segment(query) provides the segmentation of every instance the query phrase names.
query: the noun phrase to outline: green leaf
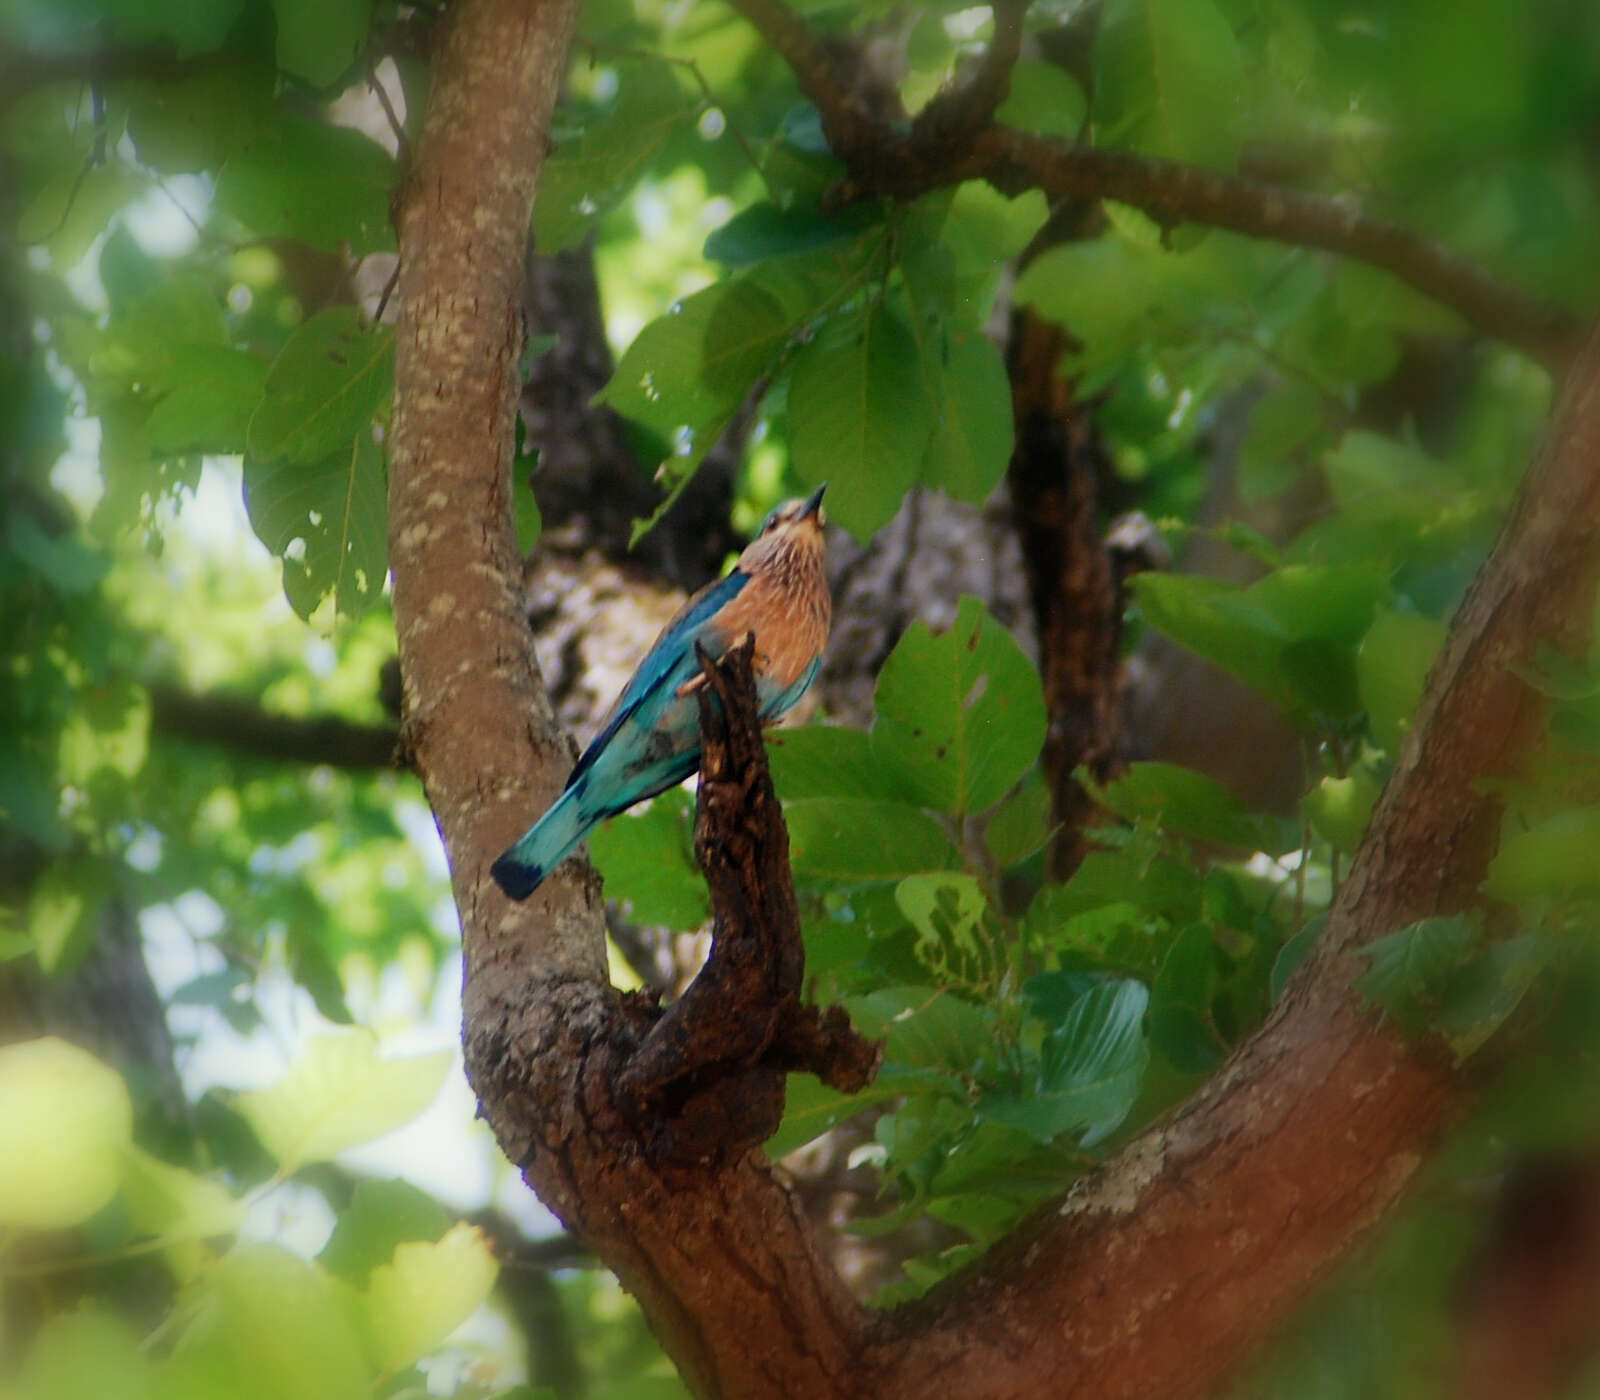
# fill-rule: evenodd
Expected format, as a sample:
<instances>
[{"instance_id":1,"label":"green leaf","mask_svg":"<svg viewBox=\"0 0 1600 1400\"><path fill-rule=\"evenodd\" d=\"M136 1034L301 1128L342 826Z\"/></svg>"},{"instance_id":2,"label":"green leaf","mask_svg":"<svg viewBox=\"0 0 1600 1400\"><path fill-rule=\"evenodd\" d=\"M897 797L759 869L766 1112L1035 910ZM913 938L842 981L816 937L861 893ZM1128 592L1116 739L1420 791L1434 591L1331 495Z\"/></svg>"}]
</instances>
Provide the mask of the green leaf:
<instances>
[{"instance_id":1,"label":"green leaf","mask_svg":"<svg viewBox=\"0 0 1600 1400\"><path fill-rule=\"evenodd\" d=\"M1316 388L1302 380L1291 380L1265 393L1251 411L1250 428L1240 448L1237 472L1240 492L1245 501L1256 501L1285 489L1303 473L1305 463L1295 456L1319 431L1323 421L1323 400Z\"/></svg>"},{"instance_id":2,"label":"green leaf","mask_svg":"<svg viewBox=\"0 0 1600 1400\"><path fill-rule=\"evenodd\" d=\"M1315 833L1342 852L1353 853L1360 844L1381 790L1374 778L1362 768L1344 777L1325 776L1302 801L1302 807Z\"/></svg>"},{"instance_id":3,"label":"green leaf","mask_svg":"<svg viewBox=\"0 0 1600 1400\"><path fill-rule=\"evenodd\" d=\"M116 213L128 205L148 188L148 177L118 162L96 165L76 164L62 171L44 185L17 217L16 240L23 245L42 245L49 254L51 265L59 274L72 270L82 259Z\"/></svg>"},{"instance_id":4,"label":"green leaf","mask_svg":"<svg viewBox=\"0 0 1600 1400\"><path fill-rule=\"evenodd\" d=\"M685 298L639 332L596 400L668 437L681 427L697 430L697 437L713 424L718 432L787 341L792 326L778 300L749 278L722 282Z\"/></svg>"},{"instance_id":5,"label":"green leaf","mask_svg":"<svg viewBox=\"0 0 1600 1400\"><path fill-rule=\"evenodd\" d=\"M1234 121L1240 89L1240 54L1231 28L1213 0L1110 0L1101 16L1094 49L1095 117L1100 143L1219 169L1233 169L1240 144Z\"/></svg>"},{"instance_id":6,"label":"green leaf","mask_svg":"<svg viewBox=\"0 0 1600 1400\"><path fill-rule=\"evenodd\" d=\"M1043 742L1047 718L1038 673L1009 633L991 618L977 599L963 596L951 629L937 636L922 622L908 628L879 674L875 697L877 716L872 733L872 758L920 804L954 814L977 813L997 803L1035 761Z\"/></svg>"},{"instance_id":7,"label":"green leaf","mask_svg":"<svg viewBox=\"0 0 1600 1400\"><path fill-rule=\"evenodd\" d=\"M919 808L895 802L861 799L807 798L785 804L793 866L798 878L849 883L898 880L912 874L948 868L955 856L943 827Z\"/></svg>"},{"instance_id":8,"label":"green leaf","mask_svg":"<svg viewBox=\"0 0 1600 1400\"><path fill-rule=\"evenodd\" d=\"M934 1071L947 1076L969 1077L974 1067L992 1053L995 1032L994 1013L937 987L897 986L849 999L844 1003L857 1030L870 1039L886 1038L884 1069ZM960 1086L946 1079L934 1078L925 1085L960 1094Z\"/></svg>"},{"instance_id":9,"label":"green leaf","mask_svg":"<svg viewBox=\"0 0 1600 1400\"><path fill-rule=\"evenodd\" d=\"M621 815L596 828L589 837L590 855L606 879L608 896L621 900L635 923L686 930L698 928L710 917L709 892L693 858L693 800L681 789L659 795L645 810Z\"/></svg>"},{"instance_id":10,"label":"green leaf","mask_svg":"<svg viewBox=\"0 0 1600 1400\"><path fill-rule=\"evenodd\" d=\"M118 0L116 4L94 6L92 11L105 15L117 35L127 41L140 44L169 40L180 60L211 52L221 46L243 9L242 0L134 0Z\"/></svg>"},{"instance_id":11,"label":"green leaf","mask_svg":"<svg viewBox=\"0 0 1600 1400\"><path fill-rule=\"evenodd\" d=\"M152 449L159 453L206 453L229 454L243 452L250 420L268 390L268 367L260 357L245 351L212 347L188 349L180 347L172 359L176 385L156 402L143 428Z\"/></svg>"},{"instance_id":12,"label":"green leaf","mask_svg":"<svg viewBox=\"0 0 1600 1400\"><path fill-rule=\"evenodd\" d=\"M938 419L921 470L922 481L958 500L979 504L986 500L1005 472L1012 453L1014 432L1010 382L999 352L987 336L976 330L950 333L947 340L947 356L939 382Z\"/></svg>"},{"instance_id":13,"label":"green leaf","mask_svg":"<svg viewBox=\"0 0 1600 1400\"><path fill-rule=\"evenodd\" d=\"M376 1040L369 1033L351 1033L314 1036L286 1075L270 1088L239 1094L234 1103L285 1175L307 1162L325 1160L406 1124L432 1102L452 1064L452 1056L447 1051L395 1059L380 1059Z\"/></svg>"},{"instance_id":14,"label":"green leaf","mask_svg":"<svg viewBox=\"0 0 1600 1400\"><path fill-rule=\"evenodd\" d=\"M168 1392L158 1388L153 1365L131 1328L121 1319L92 1305L77 1311L56 1313L45 1319L27 1351L25 1362L10 1379L6 1394L24 1400L80 1400L92 1396L97 1400L154 1400L159 1394L164 1400Z\"/></svg>"},{"instance_id":15,"label":"green leaf","mask_svg":"<svg viewBox=\"0 0 1600 1400\"><path fill-rule=\"evenodd\" d=\"M1443 991L1440 1006L1433 1018L1433 1028L1447 1040L1459 1061L1479 1049L1514 1011L1537 977L1551 964L1558 946L1556 941L1537 933L1499 941L1452 978Z\"/></svg>"},{"instance_id":16,"label":"green leaf","mask_svg":"<svg viewBox=\"0 0 1600 1400\"><path fill-rule=\"evenodd\" d=\"M267 374L265 392L248 426L248 450L263 463L284 460L305 464L317 463L341 451L386 413L393 382L393 333L387 329L364 329L357 308L335 305L312 317L293 332Z\"/></svg>"},{"instance_id":17,"label":"green leaf","mask_svg":"<svg viewBox=\"0 0 1600 1400\"><path fill-rule=\"evenodd\" d=\"M365 1329L382 1372L393 1373L434 1350L487 1299L499 1270L486 1236L477 1228L460 1221L435 1242L410 1242L397 1245L391 1261L372 1270L361 1304Z\"/></svg>"},{"instance_id":18,"label":"green leaf","mask_svg":"<svg viewBox=\"0 0 1600 1400\"><path fill-rule=\"evenodd\" d=\"M824 213L812 206L798 205L783 209L765 201L747 207L707 237L703 255L730 268L740 268L771 259L848 244L858 238L863 230L882 221L880 213L873 205L855 205L839 214Z\"/></svg>"},{"instance_id":19,"label":"green leaf","mask_svg":"<svg viewBox=\"0 0 1600 1400\"><path fill-rule=\"evenodd\" d=\"M1295 564L1279 569L1246 588L1194 576L1146 572L1131 581L1143 618L1172 639L1225 668L1284 708L1345 714L1356 698L1354 650L1389 589L1383 567L1369 564L1314 566Z\"/></svg>"},{"instance_id":20,"label":"green leaf","mask_svg":"<svg viewBox=\"0 0 1600 1400\"><path fill-rule=\"evenodd\" d=\"M1075 78L1059 65L1036 59L1022 59L1012 67L1008 94L995 113L996 122L1052 136L1075 139L1087 118L1088 102L1082 88Z\"/></svg>"},{"instance_id":21,"label":"green leaf","mask_svg":"<svg viewBox=\"0 0 1600 1400\"><path fill-rule=\"evenodd\" d=\"M936 872L906 877L895 888L896 903L918 934L917 956L941 985L988 995L1006 970L1007 962L1001 932L979 883L973 876L951 872Z\"/></svg>"},{"instance_id":22,"label":"green leaf","mask_svg":"<svg viewBox=\"0 0 1600 1400\"><path fill-rule=\"evenodd\" d=\"M358 256L395 247L389 213L389 198L397 176L393 160L383 148L359 132L317 120L281 117L242 150L232 155L218 176L214 203L217 211L231 216L260 237L284 237L301 240L332 253Z\"/></svg>"},{"instance_id":23,"label":"green leaf","mask_svg":"<svg viewBox=\"0 0 1600 1400\"><path fill-rule=\"evenodd\" d=\"M1122 910L1129 907L1182 924L1201 917L1203 890L1201 879L1186 865L1132 851L1090 851L1065 885L1047 885L1041 890L1028 914L1030 928L1037 927L1041 935L1048 937L1053 929L1073 916L1110 909L1114 927L1123 922Z\"/></svg>"},{"instance_id":24,"label":"green leaf","mask_svg":"<svg viewBox=\"0 0 1600 1400\"><path fill-rule=\"evenodd\" d=\"M398 1244L437 1241L451 1228L452 1217L434 1198L404 1180L358 1180L347 1206L339 1213L331 1236L316 1259L332 1275L362 1286L374 1269L392 1259Z\"/></svg>"},{"instance_id":25,"label":"green leaf","mask_svg":"<svg viewBox=\"0 0 1600 1400\"><path fill-rule=\"evenodd\" d=\"M985 1094L979 1112L987 1120L1019 1129L1044 1144L1069 1131L1079 1134L1079 1146L1090 1147L1104 1140L1119 1126L1136 1101L1149 1055L1142 1025L1150 994L1141 982L1127 979L1102 982L1078 998L1063 1021L1047 1033L1042 1047L1036 1092L1027 1095Z\"/></svg>"},{"instance_id":26,"label":"green leaf","mask_svg":"<svg viewBox=\"0 0 1600 1400\"><path fill-rule=\"evenodd\" d=\"M812 725L768 731L766 742L774 784L785 803L808 798L855 798L893 800L904 796L894 781L874 767L871 757L871 739L867 731L843 726Z\"/></svg>"},{"instance_id":27,"label":"green leaf","mask_svg":"<svg viewBox=\"0 0 1600 1400\"><path fill-rule=\"evenodd\" d=\"M6 544L13 553L62 598L89 593L108 572L112 562L106 556L88 549L71 533L47 534L27 515L15 512L6 523Z\"/></svg>"},{"instance_id":28,"label":"green leaf","mask_svg":"<svg viewBox=\"0 0 1600 1400\"><path fill-rule=\"evenodd\" d=\"M1179 766L1165 763L1145 762L1131 764L1125 773L1096 794L1100 804L1128 822L1153 821L1164 830L1203 841L1278 854L1279 843L1267 825L1255 817L1232 793L1214 779Z\"/></svg>"},{"instance_id":29,"label":"green leaf","mask_svg":"<svg viewBox=\"0 0 1600 1400\"><path fill-rule=\"evenodd\" d=\"M1448 982L1465 964L1480 935L1476 923L1462 915L1428 918L1370 943L1359 951L1371 959L1371 966L1356 981L1355 986L1411 1030L1426 1026Z\"/></svg>"},{"instance_id":30,"label":"green leaf","mask_svg":"<svg viewBox=\"0 0 1600 1400\"><path fill-rule=\"evenodd\" d=\"M672 135L693 119L698 103L685 93L665 62L645 61L617 64L618 95L610 109L584 118L577 139L563 139L541 169L533 217L535 239L540 252L549 255L578 244L599 219L620 203Z\"/></svg>"},{"instance_id":31,"label":"green leaf","mask_svg":"<svg viewBox=\"0 0 1600 1400\"><path fill-rule=\"evenodd\" d=\"M173 1394L185 1396L227 1396L231 1400L342 1400L372 1392L372 1381L359 1335L345 1299L332 1280L319 1270L273 1245L249 1244L237 1248L205 1270L191 1300L198 1322L185 1333L166 1372Z\"/></svg>"},{"instance_id":32,"label":"green leaf","mask_svg":"<svg viewBox=\"0 0 1600 1400\"><path fill-rule=\"evenodd\" d=\"M229 62L221 55L184 77L130 84L128 129L141 165L168 174L217 171L234 151L260 140L274 118L273 99L276 76L270 63L244 59Z\"/></svg>"},{"instance_id":33,"label":"green leaf","mask_svg":"<svg viewBox=\"0 0 1600 1400\"><path fill-rule=\"evenodd\" d=\"M1600 862L1595 859L1600 847L1600 806L1564 810L1530 826L1518 826L1516 816L1509 814L1503 821L1499 849L1491 862L1482 889L1496 899L1515 901L1546 898L1570 899L1600 892Z\"/></svg>"},{"instance_id":34,"label":"green leaf","mask_svg":"<svg viewBox=\"0 0 1600 1400\"><path fill-rule=\"evenodd\" d=\"M100 1210L115 1194L123 1173L124 1154L132 1142L132 1103L121 1077L89 1053L53 1036L0 1047L0 1121L6 1125L0 1136L0 1224L28 1229L59 1229L79 1224Z\"/></svg>"},{"instance_id":35,"label":"green leaf","mask_svg":"<svg viewBox=\"0 0 1600 1400\"><path fill-rule=\"evenodd\" d=\"M1005 266L1030 243L1048 217L1049 204L1041 190L1031 189L1014 198L1007 198L984 181L968 180L957 186L939 230L939 243L948 253L954 284L950 290L949 304L955 323L974 330L988 321Z\"/></svg>"},{"instance_id":36,"label":"green leaf","mask_svg":"<svg viewBox=\"0 0 1600 1400\"><path fill-rule=\"evenodd\" d=\"M801 481L812 487L829 482L828 507L830 516L860 540L868 539L895 514L916 479L934 427L934 411L926 396L916 342L899 313L879 300L834 320L795 354L789 389L788 420L793 467Z\"/></svg>"},{"instance_id":37,"label":"green leaf","mask_svg":"<svg viewBox=\"0 0 1600 1400\"><path fill-rule=\"evenodd\" d=\"M1051 836L1051 801L1049 789L1037 770L1033 770L1018 788L995 808L984 829L984 841L998 868L1005 870L1020 863L1042 848Z\"/></svg>"},{"instance_id":38,"label":"green leaf","mask_svg":"<svg viewBox=\"0 0 1600 1400\"><path fill-rule=\"evenodd\" d=\"M276 55L279 68L317 88L328 88L352 67L362 52L370 20L371 0L273 0L277 32Z\"/></svg>"},{"instance_id":39,"label":"green leaf","mask_svg":"<svg viewBox=\"0 0 1600 1400\"><path fill-rule=\"evenodd\" d=\"M253 528L269 549L283 560L284 591L297 614L307 620L330 593L340 613L357 617L381 597L387 576L386 483L382 451L370 430L358 433L339 453L318 463L304 464L288 460L266 464L247 457L244 470L246 502Z\"/></svg>"},{"instance_id":40,"label":"green leaf","mask_svg":"<svg viewBox=\"0 0 1600 1400\"><path fill-rule=\"evenodd\" d=\"M161 1161L134 1146L127 1151L123 1190L131 1223L137 1232L167 1240L195 1240L234 1234L245 1219L246 1203L236 1198L219 1182Z\"/></svg>"},{"instance_id":41,"label":"green leaf","mask_svg":"<svg viewBox=\"0 0 1600 1400\"><path fill-rule=\"evenodd\" d=\"M1356 654L1358 689L1367 715L1373 739L1391 755L1397 755L1422 695L1426 677L1443 646L1447 629L1438 621L1411 613L1379 609Z\"/></svg>"},{"instance_id":42,"label":"green leaf","mask_svg":"<svg viewBox=\"0 0 1600 1400\"><path fill-rule=\"evenodd\" d=\"M776 1161L812 1141L837 1124L872 1106L899 1097L906 1089L903 1077L892 1074L880 1076L857 1094L846 1094L828 1087L810 1074L791 1075L787 1080L785 1113L779 1129L762 1147L768 1156Z\"/></svg>"},{"instance_id":43,"label":"green leaf","mask_svg":"<svg viewBox=\"0 0 1600 1400\"><path fill-rule=\"evenodd\" d=\"M68 859L54 863L34 882L27 907L27 926L33 949L42 970L52 976L63 976L73 971L96 942L99 918L111 890L108 866L92 859Z\"/></svg>"},{"instance_id":44,"label":"green leaf","mask_svg":"<svg viewBox=\"0 0 1600 1400\"><path fill-rule=\"evenodd\" d=\"M1221 1062L1227 1048L1213 1020L1212 1005L1222 985L1222 969L1214 935L1206 924L1191 924L1177 936L1151 989L1149 1020L1151 1045L1182 1073L1201 1074L1210 1072Z\"/></svg>"}]
</instances>

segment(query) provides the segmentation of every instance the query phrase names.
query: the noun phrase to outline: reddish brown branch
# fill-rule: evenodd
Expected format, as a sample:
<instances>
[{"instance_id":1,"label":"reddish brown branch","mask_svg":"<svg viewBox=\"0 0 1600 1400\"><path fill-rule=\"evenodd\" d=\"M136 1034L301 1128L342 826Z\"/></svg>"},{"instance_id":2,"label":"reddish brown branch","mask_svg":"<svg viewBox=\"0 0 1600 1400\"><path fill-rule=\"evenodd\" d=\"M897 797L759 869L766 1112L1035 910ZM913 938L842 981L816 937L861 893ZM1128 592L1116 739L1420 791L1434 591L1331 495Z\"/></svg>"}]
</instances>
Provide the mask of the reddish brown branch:
<instances>
[{"instance_id":1,"label":"reddish brown branch","mask_svg":"<svg viewBox=\"0 0 1600 1400\"><path fill-rule=\"evenodd\" d=\"M768 767L752 664L754 637L719 660L699 655L708 686L698 691L702 753L695 849L707 876L715 915L712 952L692 985L652 1026L617 1077L617 1089L657 1155L687 1160L736 1157L770 1137L781 1121L786 1071L808 1070L834 1086L856 1092L872 1080L882 1049L855 1036L840 1013L826 1017L799 1002L804 973L804 947L790 869L787 833Z\"/></svg>"},{"instance_id":2,"label":"reddish brown branch","mask_svg":"<svg viewBox=\"0 0 1600 1400\"><path fill-rule=\"evenodd\" d=\"M870 118L851 101L810 31L778 0L729 0L789 62L804 93L817 106L830 144L850 173L829 198L832 204L889 196L905 200L970 179L985 179L1007 194L1035 187L1050 195L1115 200L1140 208L1167 226L1191 221L1279 242L1325 249L1382 268L1450 308L1478 329L1518 347L1559 373L1572 361L1583 325L1569 310L1521 291L1445 247L1395 223L1369 216L1350 202L1130 153L1092 148L987 124L993 108L944 96L927 105L906 135ZM1010 72L1004 62L1009 6L998 6L994 63L985 68ZM962 127L950 118L963 111L974 124Z\"/></svg>"}]
</instances>

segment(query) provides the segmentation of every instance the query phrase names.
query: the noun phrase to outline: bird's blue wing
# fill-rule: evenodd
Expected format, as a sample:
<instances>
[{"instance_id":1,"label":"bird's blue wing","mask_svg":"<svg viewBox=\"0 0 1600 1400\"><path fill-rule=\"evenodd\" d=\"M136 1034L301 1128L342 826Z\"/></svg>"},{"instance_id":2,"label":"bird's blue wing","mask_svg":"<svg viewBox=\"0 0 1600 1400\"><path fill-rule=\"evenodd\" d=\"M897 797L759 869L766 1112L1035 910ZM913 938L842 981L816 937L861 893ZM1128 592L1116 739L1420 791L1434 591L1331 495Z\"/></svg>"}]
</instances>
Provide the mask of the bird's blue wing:
<instances>
[{"instance_id":1,"label":"bird's blue wing","mask_svg":"<svg viewBox=\"0 0 1600 1400\"><path fill-rule=\"evenodd\" d=\"M612 718L586 749L567 781L570 788L587 772L622 725L668 681L675 690L698 666L693 643L701 636L704 625L735 597L749 581L749 575L737 569L708 586L666 629L642 661L616 703Z\"/></svg>"}]
</instances>

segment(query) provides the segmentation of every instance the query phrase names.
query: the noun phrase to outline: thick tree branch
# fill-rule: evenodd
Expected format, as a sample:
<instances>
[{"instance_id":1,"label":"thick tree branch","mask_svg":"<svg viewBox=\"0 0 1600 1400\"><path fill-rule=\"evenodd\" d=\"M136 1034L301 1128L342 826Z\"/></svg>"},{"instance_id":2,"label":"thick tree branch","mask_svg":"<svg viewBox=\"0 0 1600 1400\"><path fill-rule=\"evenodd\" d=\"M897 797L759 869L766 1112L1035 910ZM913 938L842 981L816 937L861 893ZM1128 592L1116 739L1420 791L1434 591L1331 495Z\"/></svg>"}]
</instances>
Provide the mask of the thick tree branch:
<instances>
[{"instance_id":1,"label":"thick tree branch","mask_svg":"<svg viewBox=\"0 0 1600 1400\"><path fill-rule=\"evenodd\" d=\"M175 686L155 682L147 687L151 702L152 729L167 736L220 746L241 753L273 760L357 770L397 768L400 729L389 725L363 725L332 716L302 718L271 713L252 701L217 693L199 695Z\"/></svg>"},{"instance_id":2,"label":"thick tree branch","mask_svg":"<svg viewBox=\"0 0 1600 1400\"><path fill-rule=\"evenodd\" d=\"M1046 1344L1059 1390L1129 1397L1203 1395L1225 1376L1398 1198L1442 1130L1470 1098L1469 1085L1444 1056L1381 1026L1352 990L1362 943L1426 916L1470 906L1499 837L1500 804L1483 780L1518 774L1542 738L1547 702L1512 671L1542 640L1579 655L1589 643L1600 556L1600 334L1594 335L1579 360L1512 519L1457 617L1401 756L1317 948L1270 1020L1168 1125L1144 1135L1058 1206L1043 1211L968 1277L955 1279L905 1315L892 1395L1008 1396L1024 1393Z\"/></svg>"},{"instance_id":3,"label":"thick tree branch","mask_svg":"<svg viewBox=\"0 0 1600 1400\"><path fill-rule=\"evenodd\" d=\"M1570 311L1521 291L1439 244L1399 225L1366 215L1353 203L1149 157L1062 142L987 123L994 108L944 95L929 104L905 134L872 120L850 100L811 31L779 0L729 0L789 62L804 93L817 106L830 144L850 173L829 198L834 205L881 196L908 199L970 179L986 179L1008 195L1035 187L1052 196L1115 200L1138 207L1168 227L1191 221L1279 242L1319 248L1380 267L1454 310L1472 325L1525 351L1559 374L1570 363L1582 335L1582 324ZM996 59L986 70L1004 69L1010 6L997 6ZM954 111L967 111L975 124L959 128L950 121Z\"/></svg>"}]
</instances>

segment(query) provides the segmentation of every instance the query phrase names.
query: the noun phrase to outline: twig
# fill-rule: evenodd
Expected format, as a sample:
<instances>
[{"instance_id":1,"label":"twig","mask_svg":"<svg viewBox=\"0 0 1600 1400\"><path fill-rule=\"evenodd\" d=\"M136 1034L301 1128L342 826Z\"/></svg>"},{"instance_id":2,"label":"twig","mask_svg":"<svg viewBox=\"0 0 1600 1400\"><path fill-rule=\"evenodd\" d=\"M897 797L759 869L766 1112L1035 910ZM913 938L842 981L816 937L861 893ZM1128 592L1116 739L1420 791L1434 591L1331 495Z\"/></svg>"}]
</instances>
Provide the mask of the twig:
<instances>
[{"instance_id":1,"label":"twig","mask_svg":"<svg viewBox=\"0 0 1600 1400\"><path fill-rule=\"evenodd\" d=\"M397 144L397 155L403 167L410 166L410 142L404 126L395 109L384 85L377 73L377 65L369 54L366 67L367 85L376 97L385 114Z\"/></svg>"},{"instance_id":2,"label":"twig","mask_svg":"<svg viewBox=\"0 0 1600 1400\"><path fill-rule=\"evenodd\" d=\"M990 125L996 111L1009 92L1011 74L1019 56L1025 16L1030 0L996 0L993 6L994 35L972 77L965 84L949 86L934 97L918 115L912 130L918 143L947 150L950 142L973 136Z\"/></svg>"}]
</instances>

